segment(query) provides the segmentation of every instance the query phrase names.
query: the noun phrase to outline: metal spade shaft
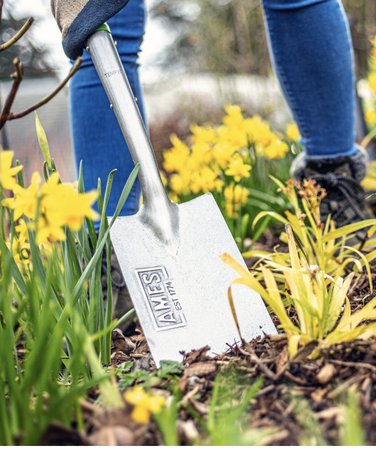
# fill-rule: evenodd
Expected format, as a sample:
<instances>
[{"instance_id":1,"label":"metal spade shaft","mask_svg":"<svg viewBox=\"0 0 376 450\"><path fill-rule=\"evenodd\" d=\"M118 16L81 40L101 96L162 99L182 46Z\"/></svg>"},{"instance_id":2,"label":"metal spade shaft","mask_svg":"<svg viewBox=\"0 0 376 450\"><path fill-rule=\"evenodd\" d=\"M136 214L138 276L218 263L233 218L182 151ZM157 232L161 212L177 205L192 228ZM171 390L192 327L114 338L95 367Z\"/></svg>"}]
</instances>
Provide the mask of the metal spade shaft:
<instances>
[{"instance_id":1,"label":"metal spade shaft","mask_svg":"<svg viewBox=\"0 0 376 450\"><path fill-rule=\"evenodd\" d=\"M154 231L157 237L167 245L171 250L175 251L178 244L178 231L179 227L175 204L169 200L161 179L154 154L140 113L124 70L114 42L110 33L102 29L92 34L87 41L87 47L114 111L135 164L140 163L139 179L142 188L144 209L142 208L143 219Z\"/></svg>"}]
</instances>

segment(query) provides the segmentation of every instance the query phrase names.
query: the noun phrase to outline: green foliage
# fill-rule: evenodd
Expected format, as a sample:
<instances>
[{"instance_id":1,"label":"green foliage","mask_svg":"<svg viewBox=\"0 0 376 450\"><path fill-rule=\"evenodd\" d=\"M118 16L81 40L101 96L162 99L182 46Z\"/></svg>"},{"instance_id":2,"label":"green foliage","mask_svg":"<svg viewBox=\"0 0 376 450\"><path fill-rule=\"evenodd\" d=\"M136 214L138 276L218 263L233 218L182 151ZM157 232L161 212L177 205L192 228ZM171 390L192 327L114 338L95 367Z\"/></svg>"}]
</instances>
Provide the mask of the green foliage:
<instances>
[{"instance_id":1,"label":"green foliage","mask_svg":"<svg viewBox=\"0 0 376 450\"><path fill-rule=\"evenodd\" d=\"M289 247L289 262L285 263L281 258L273 262L268 262L269 266L277 271L273 271L261 265L261 272L267 289L249 272L226 253L219 256L242 277L233 281L231 285L238 284L243 284L253 289L261 295L264 300L277 316L283 329L288 337L290 358L294 357L300 347L311 344L313 348L328 347L337 343L349 341L356 339L367 339L376 335L376 325L373 321L376 317L376 299L370 301L363 309L352 314L349 300L346 296L353 276L353 272L345 279L340 278L338 272L334 278L329 276L317 266L308 266L304 255L299 256L291 225L286 223L286 229ZM291 305L295 307L299 323L297 327L288 316L286 309ZM279 277L282 272L285 283L284 292L278 285ZM237 323L230 286L228 293L234 316ZM318 357L320 353L318 349L312 353L311 357ZM371 323L359 325L365 320L371 320ZM341 317L341 309L344 304L344 311ZM282 295L286 297L287 302L282 300Z\"/></svg>"},{"instance_id":2,"label":"green foliage","mask_svg":"<svg viewBox=\"0 0 376 450\"><path fill-rule=\"evenodd\" d=\"M284 211L284 217L273 211L264 211L259 213L252 224L256 225L258 221L269 216L285 225L289 222L300 253L309 266L318 266L321 271L328 275L343 275L347 267L351 265L353 271L360 271L365 266L370 276L369 262L376 258L376 252L371 250L376 242L375 238L369 238L352 246L345 245L347 241L354 237L354 233L360 230L367 230L368 238L374 234L376 219L371 219L353 223L337 229L334 222L328 217L325 223L321 222L320 211L321 200L326 196L325 191L311 179L301 184L288 179L285 185L275 178L270 176L279 187L279 191L287 197L292 208ZM245 258L258 256L262 262L272 261L281 264L291 264L289 253L279 253L255 252L251 251L243 254ZM289 242L285 233L281 235L281 241ZM294 185L298 188L301 198L300 202ZM367 256L361 252L366 250Z\"/></svg>"},{"instance_id":3,"label":"green foliage","mask_svg":"<svg viewBox=\"0 0 376 450\"><path fill-rule=\"evenodd\" d=\"M179 362L167 360L164 360L160 361L160 368L157 372L157 376L163 378L168 376L169 375L179 375L183 372L184 368L183 364Z\"/></svg>"},{"instance_id":4,"label":"green foliage","mask_svg":"<svg viewBox=\"0 0 376 450\"><path fill-rule=\"evenodd\" d=\"M24 214L23 218L28 228L28 243L25 247L30 256L29 261L15 260L16 224L13 219L13 211L9 210L9 237L6 226L7 210L3 203L4 191L0 188L0 275L0 445L37 445L51 421L57 421L69 427L74 416L82 423L79 401L93 386L99 386L101 399L104 405L122 406L122 401L116 386L112 385L102 363L110 363L111 332L119 322L112 322L111 281L109 283L107 307L104 303L100 275L102 252L105 245L110 249L109 230L119 214L137 175L140 166L136 166L125 186L114 215L109 225L105 213L112 183L113 172L109 175L104 198L99 201L102 221L97 241L92 220L86 218L86 226L90 233L91 246L94 250L91 255L89 238L84 225L78 232L65 227L65 239L58 244L48 247L37 245L36 240L38 226L30 227L30 220ZM45 153L49 155L48 144L41 126L37 121L38 136ZM57 170L51 158L44 176L48 177ZM79 192L85 192L81 167L78 183ZM23 177L21 172L17 173L19 185L23 187ZM20 342L24 351L19 359L18 348ZM36 215L35 224L38 218L39 209Z\"/></svg>"},{"instance_id":5,"label":"green foliage","mask_svg":"<svg viewBox=\"0 0 376 450\"><path fill-rule=\"evenodd\" d=\"M162 433L165 445L170 446L176 446L180 444L179 439L177 427L177 422L178 418L179 410L178 404L181 399L181 395L179 389L175 384L173 391L173 395L171 403L167 406L163 407L159 413L155 414L155 419L157 423L159 429Z\"/></svg>"},{"instance_id":6,"label":"green foliage","mask_svg":"<svg viewBox=\"0 0 376 450\"><path fill-rule=\"evenodd\" d=\"M347 396L347 401L345 405L344 420L340 431L341 445L344 446L366 446L366 440L365 431L362 424L362 413L359 405L357 396L353 393L349 392Z\"/></svg>"},{"instance_id":7,"label":"green foliage","mask_svg":"<svg viewBox=\"0 0 376 450\"><path fill-rule=\"evenodd\" d=\"M324 436L319 423L312 410L310 407L309 402L303 397L294 397L291 402L295 416L298 422L301 426L303 430L303 434L298 438L299 445L304 446L327 446L328 444Z\"/></svg>"},{"instance_id":8,"label":"green foliage","mask_svg":"<svg viewBox=\"0 0 376 450\"><path fill-rule=\"evenodd\" d=\"M249 407L250 400L257 394L263 383L263 378L258 379L252 386L248 386L240 382L239 374L235 368L231 368L222 372L216 376L206 421L201 423L207 434L207 438L200 438L198 444L203 445L228 446L249 445L256 445L264 437L269 434L270 430L263 430L259 432L249 429L249 415L246 414Z\"/></svg>"}]
</instances>

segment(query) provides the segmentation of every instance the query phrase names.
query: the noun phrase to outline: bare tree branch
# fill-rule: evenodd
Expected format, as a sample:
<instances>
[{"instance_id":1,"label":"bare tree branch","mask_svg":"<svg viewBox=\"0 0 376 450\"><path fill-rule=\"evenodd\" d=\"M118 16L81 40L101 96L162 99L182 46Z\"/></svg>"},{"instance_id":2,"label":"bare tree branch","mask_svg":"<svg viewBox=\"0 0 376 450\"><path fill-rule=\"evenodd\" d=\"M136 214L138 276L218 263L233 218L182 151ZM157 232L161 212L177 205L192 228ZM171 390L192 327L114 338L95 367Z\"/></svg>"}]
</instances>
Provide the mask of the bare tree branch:
<instances>
[{"instance_id":1,"label":"bare tree branch","mask_svg":"<svg viewBox=\"0 0 376 450\"><path fill-rule=\"evenodd\" d=\"M13 63L15 68L15 72L10 77L13 78L13 82L10 93L7 98L3 109L1 113L0 120L0 130L3 128L7 120L9 120L10 112L13 103L18 90L20 84L23 78L23 66L19 59L20 58L14 58Z\"/></svg>"},{"instance_id":2,"label":"bare tree branch","mask_svg":"<svg viewBox=\"0 0 376 450\"><path fill-rule=\"evenodd\" d=\"M2 13L4 0L0 0L0 25L1 23L2 17Z\"/></svg>"},{"instance_id":3,"label":"bare tree branch","mask_svg":"<svg viewBox=\"0 0 376 450\"><path fill-rule=\"evenodd\" d=\"M34 20L31 16L26 22L21 29L17 32L15 36L5 43L0 46L0 52L5 50L12 46L15 43L26 33L33 23L35 21Z\"/></svg>"},{"instance_id":4,"label":"bare tree branch","mask_svg":"<svg viewBox=\"0 0 376 450\"><path fill-rule=\"evenodd\" d=\"M24 111L16 114L12 113L8 114L7 120L13 120L21 118L25 116L34 111L40 107L44 105L54 97L55 97L58 92L65 86L70 79L78 70L83 60L80 56L75 62L75 63L67 77L56 87L56 89L43 99L31 107ZM0 129L3 127L0 117Z\"/></svg>"}]
</instances>

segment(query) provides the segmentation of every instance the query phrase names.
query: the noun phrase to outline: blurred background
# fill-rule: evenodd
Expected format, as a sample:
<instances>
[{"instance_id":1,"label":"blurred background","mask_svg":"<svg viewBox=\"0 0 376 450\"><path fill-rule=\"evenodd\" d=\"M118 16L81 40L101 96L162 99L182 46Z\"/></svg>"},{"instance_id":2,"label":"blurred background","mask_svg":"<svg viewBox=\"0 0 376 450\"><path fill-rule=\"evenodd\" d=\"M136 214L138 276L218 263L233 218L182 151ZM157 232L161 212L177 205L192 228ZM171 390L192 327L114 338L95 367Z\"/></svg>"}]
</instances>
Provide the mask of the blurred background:
<instances>
[{"instance_id":1,"label":"blurred background","mask_svg":"<svg viewBox=\"0 0 376 450\"><path fill-rule=\"evenodd\" d=\"M145 95L145 101L152 143L157 154L171 146L169 136L175 132L183 140L189 133L190 124L219 123L224 113L224 104L237 103L249 114L259 114L270 122L276 129L282 129L291 118L272 73L259 0L146 0L148 12L146 32L140 56L140 73ZM5 0L0 33L1 43L7 41L23 24L28 17L33 16L35 21L30 31L11 49L0 54L0 67L1 99L2 105L11 87L10 75L13 71L12 59L18 55L25 66L25 75L12 110L18 112L30 106L51 92L69 71L70 64L62 50L60 33L50 11L48 0ZM46 105L37 111L48 138L51 151L63 180L76 180L69 125L68 86ZM369 37L376 34L376 0L342 0L350 21L356 61L357 78L361 79L368 74ZM28 183L34 170L40 171L43 160L36 137L34 116L30 115L25 118L7 123L1 135L2 147L15 151L16 157L25 166L25 177Z\"/></svg>"}]
</instances>

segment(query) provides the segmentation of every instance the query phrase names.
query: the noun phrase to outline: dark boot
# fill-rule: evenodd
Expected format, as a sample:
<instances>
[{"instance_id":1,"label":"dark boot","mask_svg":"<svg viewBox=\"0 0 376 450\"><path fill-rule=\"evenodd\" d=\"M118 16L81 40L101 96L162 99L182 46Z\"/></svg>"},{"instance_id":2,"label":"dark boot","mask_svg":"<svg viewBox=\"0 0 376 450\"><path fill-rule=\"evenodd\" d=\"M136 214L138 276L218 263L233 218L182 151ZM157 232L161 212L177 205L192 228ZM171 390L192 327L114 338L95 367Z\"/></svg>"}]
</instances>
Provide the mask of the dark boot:
<instances>
[{"instance_id":1,"label":"dark boot","mask_svg":"<svg viewBox=\"0 0 376 450\"><path fill-rule=\"evenodd\" d=\"M310 157L302 153L293 161L290 173L293 179L301 182L305 179L313 179L327 192L327 196L322 200L320 210L321 221L325 223L329 213L336 224L337 228L359 221L375 218L365 199L366 195L364 190L360 184L361 180L365 177L368 163L368 157L367 152L360 147L356 154L351 156L342 156L331 158L326 158ZM357 235L359 240L364 238L364 232Z\"/></svg>"}]
</instances>

